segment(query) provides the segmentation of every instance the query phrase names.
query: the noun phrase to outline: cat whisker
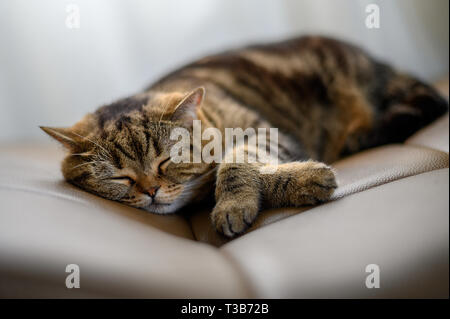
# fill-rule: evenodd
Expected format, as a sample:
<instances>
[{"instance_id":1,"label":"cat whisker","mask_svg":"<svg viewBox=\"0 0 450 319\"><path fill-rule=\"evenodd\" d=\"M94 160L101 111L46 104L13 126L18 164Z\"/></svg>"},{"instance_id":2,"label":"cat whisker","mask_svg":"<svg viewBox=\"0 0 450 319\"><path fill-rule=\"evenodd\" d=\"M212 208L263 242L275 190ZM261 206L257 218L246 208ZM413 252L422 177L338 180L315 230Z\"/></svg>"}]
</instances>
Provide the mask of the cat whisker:
<instances>
[{"instance_id":1,"label":"cat whisker","mask_svg":"<svg viewBox=\"0 0 450 319\"><path fill-rule=\"evenodd\" d=\"M104 151L110 156L111 156L108 150L107 150L103 147L97 143L86 137L74 132L71 132L74 134L84 139L85 139L90 142L97 146Z\"/></svg>"},{"instance_id":2,"label":"cat whisker","mask_svg":"<svg viewBox=\"0 0 450 319\"><path fill-rule=\"evenodd\" d=\"M168 102L167 100L163 108L163 112L158 122L158 129L160 129L160 125L162 121L163 116L164 116L166 111L169 104L169 100Z\"/></svg>"},{"instance_id":3,"label":"cat whisker","mask_svg":"<svg viewBox=\"0 0 450 319\"><path fill-rule=\"evenodd\" d=\"M75 166L70 169L73 170L79 167L90 164L101 162L102 161L89 161L91 162L86 162Z\"/></svg>"},{"instance_id":4,"label":"cat whisker","mask_svg":"<svg viewBox=\"0 0 450 319\"><path fill-rule=\"evenodd\" d=\"M74 153L67 155L70 156L91 156L95 155L89 152L84 152L82 153Z\"/></svg>"}]
</instances>

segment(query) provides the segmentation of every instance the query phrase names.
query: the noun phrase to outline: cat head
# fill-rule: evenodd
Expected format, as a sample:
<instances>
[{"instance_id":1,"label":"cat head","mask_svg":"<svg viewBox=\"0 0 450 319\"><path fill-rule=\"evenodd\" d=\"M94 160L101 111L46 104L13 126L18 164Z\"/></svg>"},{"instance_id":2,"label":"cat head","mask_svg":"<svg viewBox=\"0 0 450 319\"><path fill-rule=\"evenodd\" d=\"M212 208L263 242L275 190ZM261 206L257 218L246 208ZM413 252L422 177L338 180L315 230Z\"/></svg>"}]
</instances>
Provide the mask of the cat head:
<instances>
[{"instance_id":1,"label":"cat head","mask_svg":"<svg viewBox=\"0 0 450 319\"><path fill-rule=\"evenodd\" d=\"M41 127L45 132L58 141L67 149L68 153L62 163L62 172L67 181L85 190L103 197L161 214L172 213L194 199L200 197L205 180L212 177L210 164L201 163L174 163L170 157L171 147L178 141L170 140L171 131L177 127L192 129L192 122L197 116L197 111L203 100L205 91L202 87L186 94L176 92L166 93L144 93L102 107L93 113L87 115L72 127L66 128Z\"/></svg>"}]
</instances>

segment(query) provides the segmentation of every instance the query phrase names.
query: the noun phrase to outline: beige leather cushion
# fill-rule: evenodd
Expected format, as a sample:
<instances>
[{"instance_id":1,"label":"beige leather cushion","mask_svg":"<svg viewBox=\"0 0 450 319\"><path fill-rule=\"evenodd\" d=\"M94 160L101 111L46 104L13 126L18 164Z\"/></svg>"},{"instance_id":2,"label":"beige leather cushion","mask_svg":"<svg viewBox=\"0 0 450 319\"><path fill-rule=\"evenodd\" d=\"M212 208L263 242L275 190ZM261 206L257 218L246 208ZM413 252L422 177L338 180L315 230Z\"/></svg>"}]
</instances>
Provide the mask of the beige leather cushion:
<instances>
[{"instance_id":1,"label":"beige leather cushion","mask_svg":"<svg viewBox=\"0 0 450 319\"><path fill-rule=\"evenodd\" d=\"M124 218L114 212L85 206L62 198L43 196L38 193L1 189L0 196L3 211L0 216L0 282L0 297L47 297L56 295L60 297L80 297L79 292L84 297L94 296L111 297L179 298L218 297L247 297L248 293L243 281L231 262L211 246L177 237L158 230L140 221ZM74 263L80 266L82 290L69 290L65 288L66 265ZM26 283L26 289L21 290L20 283Z\"/></svg>"},{"instance_id":2,"label":"beige leather cushion","mask_svg":"<svg viewBox=\"0 0 450 319\"><path fill-rule=\"evenodd\" d=\"M130 207L111 201L103 199L89 193L83 191L63 181L63 178L60 172L60 162L64 155L62 151L56 144L35 146L30 144L20 145L4 146L0 147L0 188L18 192L29 192L53 198L59 198L68 202L77 203L86 210L95 209L110 212L125 220L134 220L181 237L193 239L192 232L189 225L184 218L176 215L164 216L147 213L141 210Z\"/></svg>"},{"instance_id":3,"label":"beige leather cushion","mask_svg":"<svg viewBox=\"0 0 450 319\"><path fill-rule=\"evenodd\" d=\"M79 190L63 182L58 169L61 154L54 151L55 146L39 147L29 145L21 147L0 147L0 297L165 297L247 297L249 293L238 271L225 256L212 247L192 240L192 233L186 220L179 216L158 216L117 203L105 200ZM81 273L81 290L65 288L65 266L72 263L79 264Z\"/></svg>"},{"instance_id":4,"label":"beige leather cushion","mask_svg":"<svg viewBox=\"0 0 450 319\"><path fill-rule=\"evenodd\" d=\"M409 138L406 142L406 144L411 145L415 145L428 147L434 149L440 150L444 152L449 153L449 115L447 114L439 119L434 123L428 126L415 134Z\"/></svg>"},{"instance_id":5,"label":"beige leather cushion","mask_svg":"<svg viewBox=\"0 0 450 319\"><path fill-rule=\"evenodd\" d=\"M402 178L438 169L449 167L449 158L447 153L423 147L400 145L388 145L360 153L339 161L333 165L336 171L338 184L339 186L334 195L333 200ZM193 214L191 218L191 224L196 240L207 242L217 246L224 244L228 239L218 234L211 225L209 218L209 209L204 209L201 211ZM248 231L248 232L295 214L308 210L312 206L300 208L287 208L266 210L259 215L255 223Z\"/></svg>"},{"instance_id":6,"label":"beige leather cushion","mask_svg":"<svg viewBox=\"0 0 450 319\"><path fill-rule=\"evenodd\" d=\"M449 169L442 169L402 179L348 196L254 231L219 248L230 255L243 270L257 296L264 298L335 298L396 297L448 297L449 241L449 198ZM365 269L368 264L377 264L380 268L380 289L367 289L365 285L366 274Z\"/></svg>"},{"instance_id":7,"label":"beige leather cushion","mask_svg":"<svg viewBox=\"0 0 450 319\"><path fill-rule=\"evenodd\" d=\"M448 165L448 116L418 133L403 146L398 145L381 147L346 159L336 164L340 186L335 197L340 199L299 214L299 209L274 210L263 212L255 227L266 225L217 249L194 241L190 225L181 216L157 216L93 196L64 183L58 169L62 154L57 152L54 144L48 146L32 145L0 146L0 296L5 297L231 297L341 297L388 296L417 297L448 296L448 169L437 170ZM225 242L210 228L208 215L196 214L190 219L196 239L219 244ZM381 289L366 290L364 266L376 262L381 268ZM71 263L79 264L81 271L81 290L65 289L65 266ZM298 214L277 223L272 222L294 214Z\"/></svg>"}]
</instances>

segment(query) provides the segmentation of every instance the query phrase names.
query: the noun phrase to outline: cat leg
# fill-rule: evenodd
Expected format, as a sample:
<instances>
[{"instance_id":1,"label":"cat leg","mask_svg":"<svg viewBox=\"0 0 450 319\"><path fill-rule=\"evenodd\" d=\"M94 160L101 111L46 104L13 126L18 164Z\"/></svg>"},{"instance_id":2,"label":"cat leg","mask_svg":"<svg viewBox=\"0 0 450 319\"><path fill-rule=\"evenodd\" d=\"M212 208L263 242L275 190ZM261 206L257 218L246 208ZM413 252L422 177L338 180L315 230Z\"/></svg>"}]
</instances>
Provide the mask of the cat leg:
<instances>
[{"instance_id":1,"label":"cat leg","mask_svg":"<svg viewBox=\"0 0 450 319\"><path fill-rule=\"evenodd\" d=\"M265 205L269 207L285 207L289 206L296 207L306 205L312 205L324 202L330 198L337 186L334 172L330 167L323 163L310 160L302 162L291 162L279 165L275 174L263 174L261 179L263 186L261 187Z\"/></svg>"},{"instance_id":2,"label":"cat leg","mask_svg":"<svg viewBox=\"0 0 450 319\"><path fill-rule=\"evenodd\" d=\"M262 206L275 207L299 206L319 203L328 200L336 187L335 175L330 167L322 163L313 161L299 162L291 162L278 165L272 170L267 169L270 164L243 162L245 163L233 163L225 161L219 165L217 174L215 194L216 204L211 215L212 222L216 229L228 237L232 237L241 233L251 226ZM243 146L245 154L256 153L257 149L251 149L247 146ZM240 151L238 146L224 157L232 156Z\"/></svg>"},{"instance_id":3,"label":"cat leg","mask_svg":"<svg viewBox=\"0 0 450 319\"><path fill-rule=\"evenodd\" d=\"M229 237L232 237L246 230L253 222L257 216L260 209L261 199L261 184L260 175L256 166L252 164L221 164L219 168L216 183L215 195L216 199L216 204L212 212L211 217L213 224L218 231Z\"/></svg>"},{"instance_id":4,"label":"cat leg","mask_svg":"<svg viewBox=\"0 0 450 319\"><path fill-rule=\"evenodd\" d=\"M211 214L211 220L217 231L229 237L232 237L245 231L254 221L259 211L262 200L262 183L260 171L262 164L254 161L249 161L249 155L256 159L258 147L246 144L241 144L225 152L225 156L219 166L217 171L215 192L216 204ZM237 160L239 152L246 157L242 160Z\"/></svg>"}]
</instances>

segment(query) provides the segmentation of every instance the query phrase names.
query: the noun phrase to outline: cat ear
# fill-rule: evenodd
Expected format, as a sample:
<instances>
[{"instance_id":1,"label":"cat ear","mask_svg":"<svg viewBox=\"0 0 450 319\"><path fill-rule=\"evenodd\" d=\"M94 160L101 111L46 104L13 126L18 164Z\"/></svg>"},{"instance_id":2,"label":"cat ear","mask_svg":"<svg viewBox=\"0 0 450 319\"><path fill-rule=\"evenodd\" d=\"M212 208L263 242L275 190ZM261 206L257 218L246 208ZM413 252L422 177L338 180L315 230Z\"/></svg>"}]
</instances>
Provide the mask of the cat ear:
<instances>
[{"instance_id":1,"label":"cat ear","mask_svg":"<svg viewBox=\"0 0 450 319\"><path fill-rule=\"evenodd\" d=\"M71 128L56 128L40 126L41 129L53 138L60 142L61 144L70 150L74 151L74 150L78 148L80 144L80 138L77 134L73 133Z\"/></svg>"},{"instance_id":2,"label":"cat ear","mask_svg":"<svg viewBox=\"0 0 450 319\"><path fill-rule=\"evenodd\" d=\"M202 102L204 98L205 93L205 89L203 87L199 87L194 90L185 96L181 102L177 105L171 117L171 121L181 121L187 125L192 127L192 121L197 119L196 111Z\"/></svg>"}]
</instances>

